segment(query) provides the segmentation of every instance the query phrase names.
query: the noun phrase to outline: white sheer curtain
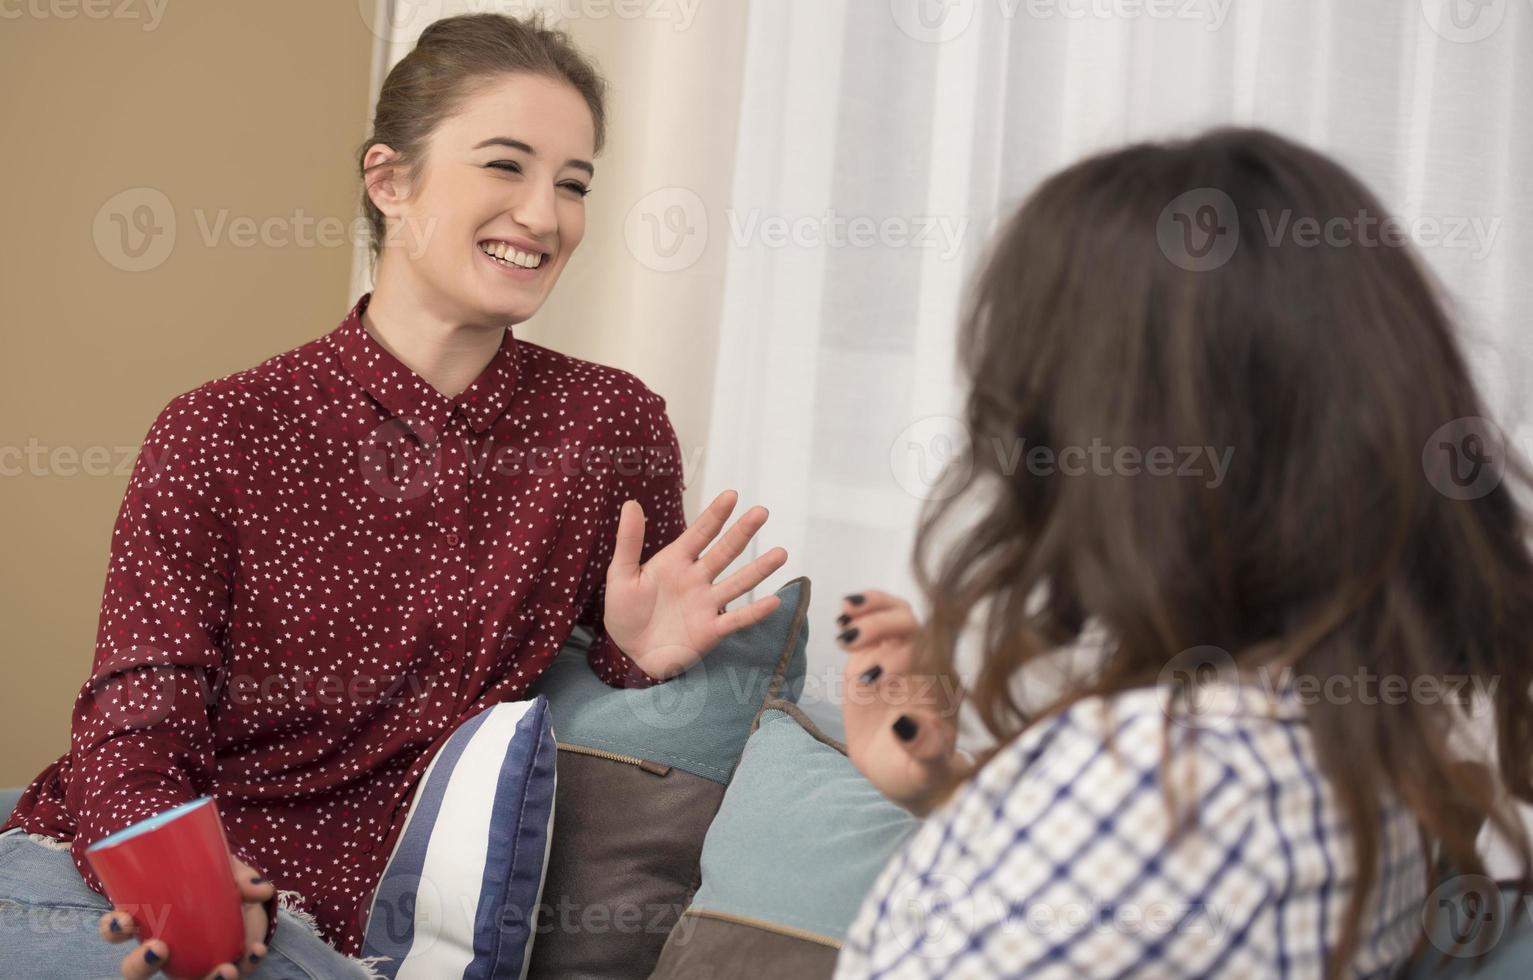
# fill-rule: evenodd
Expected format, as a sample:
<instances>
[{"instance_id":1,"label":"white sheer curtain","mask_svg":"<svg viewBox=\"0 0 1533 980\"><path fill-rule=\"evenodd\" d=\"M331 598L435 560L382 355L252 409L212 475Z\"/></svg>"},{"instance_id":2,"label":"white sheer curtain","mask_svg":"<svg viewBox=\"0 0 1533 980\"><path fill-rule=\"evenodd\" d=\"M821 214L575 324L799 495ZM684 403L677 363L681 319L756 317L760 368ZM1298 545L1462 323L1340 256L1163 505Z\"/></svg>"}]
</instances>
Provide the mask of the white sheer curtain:
<instances>
[{"instance_id":1,"label":"white sheer curtain","mask_svg":"<svg viewBox=\"0 0 1533 980\"><path fill-rule=\"evenodd\" d=\"M933 467L945 455L960 397L952 359L959 304L988 234L1044 176L1091 152L1137 138L1185 134L1219 123L1262 125L1307 142L1351 166L1415 232L1423 253L1458 304L1471 354L1500 423L1527 451L1533 417L1527 373L1533 293L1526 270L1533 239L1533 199L1525 180L1533 164L1533 3L1412 0L776 0L751 6L734 189L728 208L729 257L703 497L730 485L773 509L762 547L783 543L792 555L788 571L812 576L817 592L810 665L814 682L830 685L840 669L827 621L840 594L874 586L914 596L908 564L916 518Z\"/></svg>"}]
</instances>

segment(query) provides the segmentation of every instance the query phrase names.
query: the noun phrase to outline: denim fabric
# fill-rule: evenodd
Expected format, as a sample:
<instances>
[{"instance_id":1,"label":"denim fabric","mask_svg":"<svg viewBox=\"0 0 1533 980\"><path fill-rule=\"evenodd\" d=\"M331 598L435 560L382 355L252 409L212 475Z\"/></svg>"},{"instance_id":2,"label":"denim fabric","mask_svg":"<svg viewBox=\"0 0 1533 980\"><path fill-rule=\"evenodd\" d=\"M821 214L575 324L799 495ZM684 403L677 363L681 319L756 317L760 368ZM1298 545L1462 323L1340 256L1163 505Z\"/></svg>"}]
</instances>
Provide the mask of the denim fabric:
<instances>
[{"instance_id":1,"label":"denim fabric","mask_svg":"<svg viewBox=\"0 0 1533 980\"><path fill-rule=\"evenodd\" d=\"M120 962L133 948L132 943L110 944L99 936L98 919L111 907L106 898L84 885L67 851L44 846L17 827L0 834L0 976L78 980L121 980ZM253 980L361 980L370 976L368 968L325 943L306 923L284 910L279 912L278 924L267 959L252 976Z\"/></svg>"}]
</instances>

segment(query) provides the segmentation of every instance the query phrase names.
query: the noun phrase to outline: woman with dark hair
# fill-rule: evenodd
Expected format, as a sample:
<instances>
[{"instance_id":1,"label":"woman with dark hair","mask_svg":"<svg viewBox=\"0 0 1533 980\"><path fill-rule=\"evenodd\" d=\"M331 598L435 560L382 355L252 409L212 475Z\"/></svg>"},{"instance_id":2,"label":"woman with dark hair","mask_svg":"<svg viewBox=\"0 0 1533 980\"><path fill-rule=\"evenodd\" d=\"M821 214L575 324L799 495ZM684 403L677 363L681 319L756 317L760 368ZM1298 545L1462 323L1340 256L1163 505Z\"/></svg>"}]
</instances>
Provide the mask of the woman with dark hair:
<instances>
[{"instance_id":1,"label":"woman with dark hair","mask_svg":"<svg viewBox=\"0 0 1533 980\"><path fill-rule=\"evenodd\" d=\"M116 522L92 673L75 702L70 751L32 781L0 836L0 928L5 976L152 976L175 954L161 939L136 943L126 956L105 943L139 939L131 913L110 909L84 856L91 842L203 794L217 797L245 905L247 953L214 975L364 977L368 964L357 960L373 895L422 773L456 725L493 704L523 698L578 623L594 630L590 664L612 686L647 686L679 674L731 632L761 620L778 604L773 595L727 610L787 560L776 548L715 583L766 521L766 510L752 507L720 538L736 499L726 491L684 530L680 452L662 400L633 376L516 339L511 329L539 310L584 234L584 204L605 130L604 83L562 32L491 13L438 20L386 78L360 162L377 282L329 335L172 399L149 431Z\"/></svg>"},{"instance_id":2,"label":"woman with dark hair","mask_svg":"<svg viewBox=\"0 0 1533 980\"><path fill-rule=\"evenodd\" d=\"M1041 184L996 240L960 332L975 480L927 510L915 550L928 621L897 597L867 591L842 603L847 738L852 760L886 795L928 819L868 895L838 961L837 977L1348 977L1389 975L1423 943L1422 903L1444 873L1483 874L1475 838L1488 825L1528 867L1528 842L1513 801L1532 801L1533 568L1511 482L1527 475L1501 455L1441 302L1372 193L1333 160L1262 130L1218 130L1188 141L1136 145L1080 162ZM971 762L954 752L956 707L967 699L996 743ZM1036 668L1081 661L1082 647L1093 654L1038 704ZM981 654L971 689L961 688L955 650L969 629ZM1471 735L1479 721L1494 729L1494 749L1476 756ZM1211 450L1190 473L1181 447ZM1210 457L1229 463L1215 480Z\"/></svg>"}]
</instances>

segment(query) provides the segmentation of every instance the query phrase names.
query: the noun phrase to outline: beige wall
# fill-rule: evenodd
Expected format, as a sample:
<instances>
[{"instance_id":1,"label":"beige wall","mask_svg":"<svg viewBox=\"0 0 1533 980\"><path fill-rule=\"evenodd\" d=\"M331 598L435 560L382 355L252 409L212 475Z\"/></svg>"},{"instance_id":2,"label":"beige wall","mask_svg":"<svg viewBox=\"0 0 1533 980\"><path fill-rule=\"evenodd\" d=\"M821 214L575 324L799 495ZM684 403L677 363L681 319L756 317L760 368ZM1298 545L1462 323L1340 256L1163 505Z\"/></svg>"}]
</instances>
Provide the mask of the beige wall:
<instances>
[{"instance_id":1,"label":"beige wall","mask_svg":"<svg viewBox=\"0 0 1533 980\"><path fill-rule=\"evenodd\" d=\"M61 16L90 5L113 13L124 0L27 0L17 18L0 19L0 119L7 135L0 193L8 223L0 237L0 321L6 352L0 420L0 605L8 631L3 661L11 676L0 687L0 786L23 785L68 747L69 710L90 666L111 530L137 444L168 399L215 376L237 371L332 329L365 281L353 278L351 242L319 237L314 222L349 223L357 212L351 152L366 134L374 56L388 57L357 0L272 0L244 3L126 0L131 19ZM561 23L612 81L609 140L588 205L588 234L545 310L517 333L542 344L632 371L665 397L689 464L688 512L698 509L727 250L724 246L748 3L733 1L668 6L689 19L619 17L605 4L553 6L571 15ZM645 251L641 211L669 208L680 199L708 242L681 270ZM168 254L129 255L112 214L131 220L142 204L159 223L172 212L177 227ZM275 223L248 248L236 231L252 221ZM148 187L165 195L111 203L117 193Z\"/></svg>"},{"instance_id":2,"label":"beige wall","mask_svg":"<svg viewBox=\"0 0 1533 980\"><path fill-rule=\"evenodd\" d=\"M329 247L295 243L304 218L350 219L355 210L351 152L364 135L372 41L355 1L263 0L259 3L39 0L0 7L0 118L5 138L0 170L0 321L5 353L0 398L0 449L32 450L45 472L34 476L27 455L0 455L0 484L0 598L6 677L0 685L0 785L22 785L68 747L70 706L90 667L112 524L128 477L117 462L133 451L168 399L211 378L244 368L333 328L348 301L351 248L343 241ZM97 213L118 191L152 187L166 195L177 224L173 249L152 271L122 272L102 255L126 261L109 216L97 245ZM202 224L216 230L219 212L292 228L251 247L239 247L231 225L207 245ZM81 8L132 12L136 19L87 18ZM68 457L95 448L89 471Z\"/></svg>"}]
</instances>

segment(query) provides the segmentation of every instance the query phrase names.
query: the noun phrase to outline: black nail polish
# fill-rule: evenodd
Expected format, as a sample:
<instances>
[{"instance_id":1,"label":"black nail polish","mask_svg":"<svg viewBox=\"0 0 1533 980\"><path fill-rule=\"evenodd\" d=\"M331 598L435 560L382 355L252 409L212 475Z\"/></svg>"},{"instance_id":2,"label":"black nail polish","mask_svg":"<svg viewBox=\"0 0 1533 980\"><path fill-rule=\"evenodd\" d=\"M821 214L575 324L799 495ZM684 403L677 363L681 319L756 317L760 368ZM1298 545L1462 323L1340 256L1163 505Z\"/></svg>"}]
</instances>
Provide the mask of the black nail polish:
<instances>
[{"instance_id":1,"label":"black nail polish","mask_svg":"<svg viewBox=\"0 0 1533 980\"><path fill-rule=\"evenodd\" d=\"M252 963L259 962L262 958L260 954L259 954L253 952L249 954L249 958Z\"/></svg>"},{"instance_id":2,"label":"black nail polish","mask_svg":"<svg viewBox=\"0 0 1533 980\"><path fill-rule=\"evenodd\" d=\"M842 614L836 618L836 623L841 626L846 626L851 622L851 618L849 614Z\"/></svg>"},{"instance_id":3,"label":"black nail polish","mask_svg":"<svg viewBox=\"0 0 1533 980\"><path fill-rule=\"evenodd\" d=\"M152 950L146 950L144 956L146 963L153 964L159 962L160 957Z\"/></svg>"},{"instance_id":4,"label":"black nail polish","mask_svg":"<svg viewBox=\"0 0 1533 980\"><path fill-rule=\"evenodd\" d=\"M121 932L121 927L120 922L113 917L109 922L110 931L115 934Z\"/></svg>"},{"instance_id":5,"label":"black nail polish","mask_svg":"<svg viewBox=\"0 0 1533 980\"><path fill-rule=\"evenodd\" d=\"M259 885L263 884L268 880L263 877L255 877L251 879L251 884L255 885Z\"/></svg>"},{"instance_id":6,"label":"black nail polish","mask_svg":"<svg viewBox=\"0 0 1533 980\"><path fill-rule=\"evenodd\" d=\"M865 685L873 683L881 674L884 668L876 664L860 674L858 679L860 683Z\"/></svg>"},{"instance_id":7,"label":"black nail polish","mask_svg":"<svg viewBox=\"0 0 1533 980\"><path fill-rule=\"evenodd\" d=\"M846 597L847 601L856 606L861 606L866 601L866 597L861 594L853 594Z\"/></svg>"},{"instance_id":8,"label":"black nail polish","mask_svg":"<svg viewBox=\"0 0 1533 980\"><path fill-rule=\"evenodd\" d=\"M850 643L856 639L860 632L858 628L854 627L840 634L837 638L838 642L845 643Z\"/></svg>"},{"instance_id":9,"label":"black nail polish","mask_svg":"<svg viewBox=\"0 0 1533 980\"><path fill-rule=\"evenodd\" d=\"M893 729L897 737L906 742L912 741L916 736L918 727L916 722L904 715L900 715L893 724Z\"/></svg>"}]
</instances>

